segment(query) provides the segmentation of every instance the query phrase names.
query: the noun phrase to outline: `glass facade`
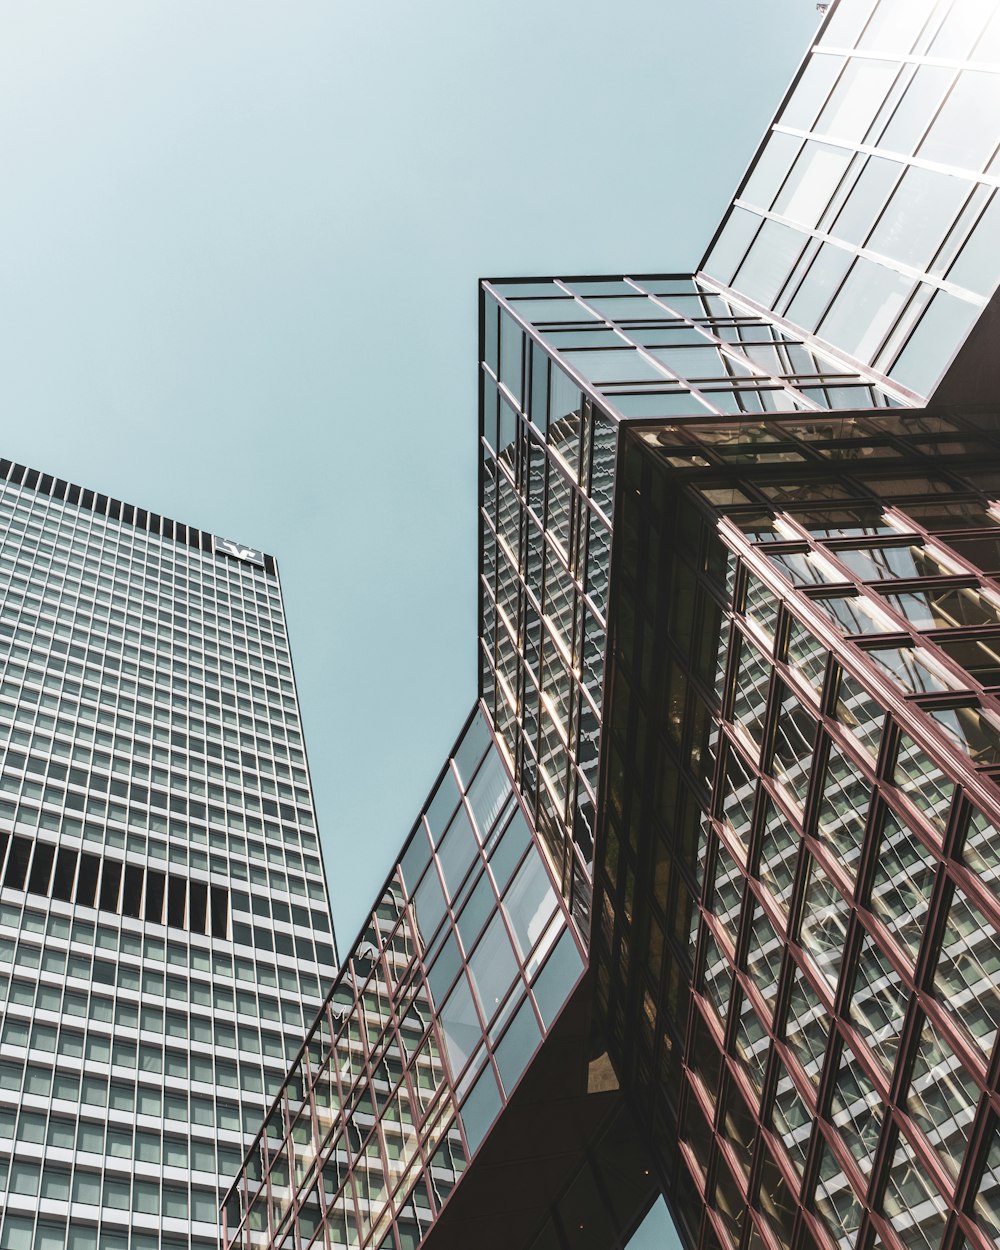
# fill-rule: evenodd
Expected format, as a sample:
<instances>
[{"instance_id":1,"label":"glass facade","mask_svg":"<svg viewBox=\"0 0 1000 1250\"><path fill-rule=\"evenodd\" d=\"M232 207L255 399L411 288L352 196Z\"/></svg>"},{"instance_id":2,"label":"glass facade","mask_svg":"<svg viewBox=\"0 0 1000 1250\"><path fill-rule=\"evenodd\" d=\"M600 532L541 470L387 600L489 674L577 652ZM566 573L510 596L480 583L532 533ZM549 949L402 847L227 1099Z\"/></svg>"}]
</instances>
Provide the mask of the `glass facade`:
<instances>
[{"instance_id":1,"label":"glass facade","mask_svg":"<svg viewBox=\"0 0 1000 1250\"><path fill-rule=\"evenodd\" d=\"M278 579L270 557L234 558L218 549L211 535L0 460L0 751L0 1245L5 1249L197 1250L217 1245L218 1204L333 975L334 947Z\"/></svg>"},{"instance_id":2,"label":"glass facade","mask_svg":"<svg viewBox=\"0 0 1000 1250\"><path fill-rule=\"evenodd\" d=\"M584 971L583 945L553 882L484 717L478 710L470 719L409 838L369 920L347 958L224 1206L224 1246L371 1246L383 1250L416 1250L478 1151Z\"/></svg>"},{"instance_id":3,"label":"glass facade","mask_svg":"<svg viewBox=\"0 0 1000 1250\"><path fill-rule=\"evenodd\" d=\"M626 421L896 406L902 401L736 302L708 290L696 277L676 276L483 282L481 293L481 485L480 648L482 693L514 775L581 925L588 925L616 459L620 424Z\"/></svg>"},{"instance_id":4,"label":"glass facade","mask_svg":"<svg viewBox=\"0 0 1000 1250\"><path fill-rule=\"evenodd\" d=\"M990 664L1000 597L987 571L1000 530L998 450L989 422L900 411L853 415L845 424L797 419L630 429L624 436L612 595L592 962L613 1064L631 1093L687 1245L867 1245L942 1246L946 1235L983 1248L989 1243L990 1161L998 1101L994 1048L1000 1020L1000 894L994 881L1000 732L999 676Z\"/></svg>"},{"instance_id":5,"label":"glass facade","mask_svg":"<svg viewBox=\"0 0 1000 1250\"><path fill-rule=\"evenodd\" d=\"M698 273L490 279L480 282L479 701L225 1204L226 1246L350 1246L359 1250L474 1245L481 1250L619 1250L660 1190L688 1250L992 1250L1000 1228L1000 463L994 406L926 400L973 328L989 327L998 269L1000 6L993 0L841 0L834 4Z\"/></svg>"},{"instance_id":6,"label":"glass facade","mask_svg":"<svg viewBox=\"0 0 1000 1250\"><path fill-rule=\"evenodd\" d=\"M994 120L1000 110L1000 8L989 0L841 0L831 10L701 265L708 286L730 289L920 396L930 395L951 356L979 316L1000 279L1000 201L997 197L1000 137Z\"/></svg>"}]
</instances>

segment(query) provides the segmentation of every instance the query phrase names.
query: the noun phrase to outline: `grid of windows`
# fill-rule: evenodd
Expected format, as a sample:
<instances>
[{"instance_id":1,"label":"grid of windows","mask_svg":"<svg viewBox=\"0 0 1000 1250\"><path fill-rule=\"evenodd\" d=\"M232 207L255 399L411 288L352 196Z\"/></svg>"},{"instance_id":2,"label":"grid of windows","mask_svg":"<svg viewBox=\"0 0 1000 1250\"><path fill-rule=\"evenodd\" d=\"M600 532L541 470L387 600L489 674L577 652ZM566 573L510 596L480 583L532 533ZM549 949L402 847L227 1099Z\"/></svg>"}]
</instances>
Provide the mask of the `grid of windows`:
<instances>
[{"instance_id":1,"label":"grid of windows","mask_svg":"<svg viewBox=\"0 0 1000 1250\"><path fill-rule=\"evenodd\" d=\"M333 965L333 944L276 569L214 554L209 536L3 461L0 501L0 806L5 858L0 893L0 1246L205 1248L216 1243L219 1199L314 1013ZM254 930L250 891L270 902L266 941Z\"/></svg>"},{"instance_id":2,"label":"grid of windows","mask_svg":"<svg viewBox=\"0 0 1000 1250\"><path fill-rule=\"evenodd\" d=\"M581 946L516 799L512 781L482 713L472 715L407 842L374 910L340 973L224 1205L225 1246L343 1245L391 1250L415 1250L505 1104L583 971Z\"/></svg>"},{"instance_id":3,"label":"grid of windows","mask_svg":"<svg viewBox=\"0 0 1000 1250\"><path fill-rule=\"evenodd\" d=\"M636 1094L685 1236L700 1244L864 1245L872 1234L885 1246L991 1245L995 1176L991 1153L1000 1103L993 1052L1000 1019L1000 894L995 883L1000 714L990 656L1000 633L1000 587L967 556L998 541L1000 513L981 465L991 439L973 426L915 413L862 416L851 422L854 457L831 456L824 476L774 469L776 450L809 444L817 454L841 441L829 426L789 422L635 431L627 435L612 618L606 785L599 836L597 994L617 1062ZM872 491L866 446L896 454L887 504ZM703 623L692 631L671 623L670 612ZM693 754L694 731L705 722L705 751ZM795 493L777 489L783 473Z\"/></svg>"},{"instance_id":4,"label":"grid of windows","mask_svg":"<svg viewBox=\"0 0 1000 1250\"><path fill-rule=\"evenodd\" d=\"M992 0L843 0L832 9L701 266L712 278L910 389L926 396L991 295L1000 277L1000 160L995 126L981 124L1000 110L1000 10Z\"/></svg>"},{"instance_id":5,"label":"grid of windows","mask_svg":"<svg viewBox=\"0 0 1000 1250\"><path fill-rule=\"evenodd\" d=\"M660 420L674 414L694 416L892 406L898 402L890 394L807 347L737 301L707 291L695 278L677 277L483 282L482 289L481 450L481 691L527 804L557 866L564 891L583 927L588 923L618 423L624 419Z\"/></svg>"}]
</instances>

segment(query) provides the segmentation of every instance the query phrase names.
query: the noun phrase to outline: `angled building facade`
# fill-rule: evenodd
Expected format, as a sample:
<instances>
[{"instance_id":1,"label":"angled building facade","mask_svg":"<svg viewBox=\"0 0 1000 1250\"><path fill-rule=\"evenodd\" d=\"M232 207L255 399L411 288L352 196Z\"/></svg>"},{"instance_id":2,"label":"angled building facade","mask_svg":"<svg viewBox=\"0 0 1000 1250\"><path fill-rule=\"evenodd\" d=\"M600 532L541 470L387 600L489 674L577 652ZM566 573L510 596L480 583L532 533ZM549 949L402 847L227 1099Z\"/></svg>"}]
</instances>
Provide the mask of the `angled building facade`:
<instances>
[{"instance_id":1,"label":"angled building facade","mask_svg":"<svg viewBox=\"0 0 1000 1250\"><path fill-rule=\"evenodd\" d=\"M220 1185L236 1168L333 973L334 946L278 579L271 557L7 461L0 461L0 623L4 656L0 701L0 947L0 1243L5 1249L188 1250L216 1245Z\"/></svg>"},{"instance_id":2,"label":"angled building facade","mask_svg":"<svg viewBox=\"0 0 1000 1250\"><path fill-rule=\"evenodd\" d=\"M403 854L372 922L316 1026L322 1038L275 1107L275 1147L260 1138L226 1208L226 1245L619 1250L661 1193L689 1250L991 1250L1000 1235L1000 894L996 885L1000 779L1000 376L994 350L999 270L1000 6L990 0L840 0L832 6L700 266L691 273L494 279L480 283L479 700L472 724L526 834L523 862L549 884L558 943L536 966L520 961L510 1008L493 1017L479 994L461 908L426 809L412 838L447 906L426 934ZM418 974L442 1092L415 1128L405 1183L393 1169L396 1101L421 1079L412 1057L387 1074L350 1058L370 1012L362 989L380 960L378 1032L401 1028L385 936L406 931L398 952ZM506 901L458 754L444 771L467 849L512 937ZM469 981L476 1012L467 1054L448 1044L448 990ZM535 992L559 948L575 955L559 982L554 1015ZM458 964L435 989L428 971L453 936ZM328 1075L339 1065L338 1100L329 1114ZM294 1180L297 1123L303 1172Z\"/></svg>"}]
</instances>

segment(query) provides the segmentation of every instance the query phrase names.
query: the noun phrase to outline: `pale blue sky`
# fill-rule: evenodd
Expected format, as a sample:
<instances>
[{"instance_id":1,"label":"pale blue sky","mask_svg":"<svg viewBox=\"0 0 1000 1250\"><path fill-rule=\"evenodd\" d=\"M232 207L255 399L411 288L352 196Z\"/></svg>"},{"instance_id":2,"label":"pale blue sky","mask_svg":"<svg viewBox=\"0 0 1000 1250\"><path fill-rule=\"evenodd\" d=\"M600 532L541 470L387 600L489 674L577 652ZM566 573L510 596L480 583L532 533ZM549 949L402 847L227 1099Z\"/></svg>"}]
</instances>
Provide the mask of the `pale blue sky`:
<instances>
[{"instance_id":1,"label":"pale blue sky","mask_svg":"<svg viewBox=\"0 0 1000 1250\"><path fill-rule=\"evenodd\" d=\"M813 0L380 0L380 4L187 0L0 0L0 398L2 454L272 552L279 557L340 942L350 942L475 695L475 278L484 274L686 269L696 262L818 21Z\"/></svg>"},{"instance_id":2,"label":"pale blue sky","mask_svg":"<svg viewBox=\"0 0 1000 1250\"><path fill-rule=\"evenodd\" d=\"M340 944L349 944L475 696L476 278L482 274L678 270L695 265L818 21L813 0L382 0L370 3L182 0L0 0L0 402L3 455L276 553L280 563Z\"/></svg>"}]
</instances>

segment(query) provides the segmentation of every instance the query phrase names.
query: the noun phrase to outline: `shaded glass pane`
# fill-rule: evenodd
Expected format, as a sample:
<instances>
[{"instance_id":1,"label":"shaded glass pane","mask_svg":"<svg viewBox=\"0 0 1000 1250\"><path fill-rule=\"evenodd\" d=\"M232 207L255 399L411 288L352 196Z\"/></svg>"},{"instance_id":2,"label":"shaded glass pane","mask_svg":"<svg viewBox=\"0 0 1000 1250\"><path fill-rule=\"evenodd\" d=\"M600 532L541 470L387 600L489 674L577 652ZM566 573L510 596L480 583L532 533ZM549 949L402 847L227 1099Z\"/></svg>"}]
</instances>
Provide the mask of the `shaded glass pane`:
<instances>
[{"instance_id":1,"label":"shaded glass pane","mask_svg":"<svg viewBox=\"0 0 1000 1250\"><path fill-rule=\"evenodd\" d=\"M973 906L962 892L956 889L949 913L934 981L935 993L949 1013L972 1035L985 1054L990 1053L1000 1020L1000 938L981 912Z\"/></svg>"},{"instance_id":2,"label":"shaded glass pane","mask_svg":"<svg viewBox=\"0 0 1000 1250\"><path fill-rule=\"evenodd\" d=\"M907 1098L907 1108L936 1150L947 1170L956 1178L965 1155L972 1121L980 1092L974 1081L963 1069L957 1057L929 1023L925 1023L921 1034Z\"/></svg>"},{"instance_id":3,"label":"shaded glass pane","mask_svg":"<svg viewBox=\"0 0 1000 1250\"><path fill-rule=\"evenodd\" d=\"M838 746L831 745L822 797L817 820L817 833L820 839L829 846L853 876L859 854L867 816L872 784Z\"/></svg>"},{"instance_id":4,"label":"shaded glass pane","mask_svg":"<svg viewBox=\"0 0 1000 1250\"><path fill-rule=\"evenodd\" d=\"M936 871L936 862L920 841L891 812L887 812L880 841L871 896L871 906L915 960L920 942Z\"/></svg>"},{"instance_id":5,"label":"shaded glass pane","mask_svg":"<svg viewBox=\"0 0 1000 1250\"><path fill-rule=\"evenodd\" d=\"M817 967L832 990L835 990L840 970L850 909L836 886L824 874L814 861L810 866L800 930L800 943L810 953Z\"/></svg>"},{"instance_id":6,"label":"shaded glass pane","mask_svg":"<svg viewBox=\"0 0 1000 1250\"><path fill-rule=\"evenodd\" d=\"M852 1245L861 1221L861 1206L848 1178L838 1164L829 1147L824 1142L815 1196L816 1206L823 1218L831 1235L839 1246L847 1247Z\"/></svg>"},{"instance_id":7,"label":"shaded glass pane","mask_svg":"<svg viewBox=\"0 0 1000 1250\"><path fill-rule=\"evenodd\" d=\"M895 970L870 937L866 937L861 951L849 1015L874 1055L880 1060L887 1072L891 1072L895 1059L910 991Z\"/></svg>"},{"instance_id":8,"label":"shaded glass pane","mask_svg":"<svg viewBox=\"0 0 1000 1250\"><path fill-rule=\"evenodd\" d=\"M802 970L798 968L790 997L785 1034L785 1040L796 1056L806 1074L814 1084L818 1084L829 1033L829 1011L810 984Z\"/></svg>"},{"instance_id":9,"label":"shaded glass pane","mask_svg":"<svg viewBox=\"0 0 1000 1250\"><path fill-rule=\"evenodd\" d=\"M904 1137L900 1136L891 1168L883 1202L883 1210L907 1247L917 1250L938 1250L944 1230L947 1212L944 1202L914 1155Z\"/></svg>"},{"instance_id":10,"label":"shaded glass pane","mask_svg":"<svg viewBox=\"0 0 1000 1250\"><path fill-rule=\"evenodd\" d=\"M883 1117L884 1099L852 1052L845 1046L832 1098L831 1117L863 1174L867 1176L871 1171Z\"/></svg>"}]
</instances>

